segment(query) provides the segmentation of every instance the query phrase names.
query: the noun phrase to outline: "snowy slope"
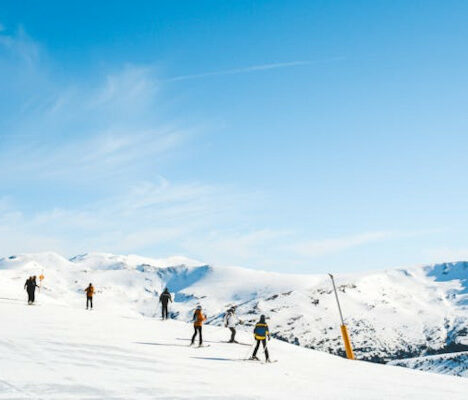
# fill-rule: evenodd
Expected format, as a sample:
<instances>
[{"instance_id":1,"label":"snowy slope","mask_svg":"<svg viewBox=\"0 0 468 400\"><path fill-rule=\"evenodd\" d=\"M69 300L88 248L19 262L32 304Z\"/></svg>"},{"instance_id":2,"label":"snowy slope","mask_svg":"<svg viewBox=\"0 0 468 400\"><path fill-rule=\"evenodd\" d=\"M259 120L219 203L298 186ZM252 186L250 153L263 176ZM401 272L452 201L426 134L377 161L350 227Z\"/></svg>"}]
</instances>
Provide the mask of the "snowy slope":
<instances>
[{"instance_id":1,"label":"snowy slope","mask_svg":"<svg viewBox=\"0 0 468 400\"><path fill-rule=\"evenodd\" d=\"M132 316L122 316L109 310L108 298L99 300L99 306L94 312L59 303L44 296L36 306L28 306L22 301L0 299L0 314L3 318L0 335L0 400L7 400L76 400L215 399L324 399L411 399L438 400L442 398L454 400L466 398L468 379L426 373L403 368L349 360L274 340L269 343L270 352L279 362L267 365L240 360L250 353L250 347L219 342L225 339L224 329L207 326L204 331L205 341L211 345L207 348L191 348L186 345L193 329L190 325L179 321L161 321L136 314ZM251 334L241 333L240 340L251 342Z\"/></svg>"},{"instance_id":2,"label":"snowy slope","mask_svg":"<svg viewBox=\"0 0 468 400\"><path fill-rule=\"evenodd\" d=\"M419 370L439 373L459 376L468 377L468 352L459 352L457 353L453 353L408 359L391 361L388 365L402 366Z\"/></svg>"},{"instance_id":3,"label":"snowy slope","mask_svg":"<svg viewBox=\"0 0 468 400\"><path fill-rule=\"evenodd\" d=\"M291 275L265 272L234 267L226 268L216 267L179 257L161 260L155 260L134 256L118 256L107 254L85 254L68 260L54 253L40 253L0 259L0 297L22 300L25 296L22 286L26 276L43 272L46 277L39 297L42 304L53 304L65 306L84 307L83 289L92 281L98 292L95 299L97 309L123 316L158 316L157 297L166 285L175 295L175 302L171 307L172 316L183 321L189 321L195 305L202 304L206 310L211 325L221 325L223 315L227 307L234 304L238 305L238 311L247 331L261 313L267 314L272 332L275 337L292 343L337 354L343 354L337 310L329 278L323 275ZM399 269L336 277L344 311L357 358L382 362L397 359L422 356L450 351L468 351L468 282L468 263L457 263Z\"/></svg>"}]
</instances>

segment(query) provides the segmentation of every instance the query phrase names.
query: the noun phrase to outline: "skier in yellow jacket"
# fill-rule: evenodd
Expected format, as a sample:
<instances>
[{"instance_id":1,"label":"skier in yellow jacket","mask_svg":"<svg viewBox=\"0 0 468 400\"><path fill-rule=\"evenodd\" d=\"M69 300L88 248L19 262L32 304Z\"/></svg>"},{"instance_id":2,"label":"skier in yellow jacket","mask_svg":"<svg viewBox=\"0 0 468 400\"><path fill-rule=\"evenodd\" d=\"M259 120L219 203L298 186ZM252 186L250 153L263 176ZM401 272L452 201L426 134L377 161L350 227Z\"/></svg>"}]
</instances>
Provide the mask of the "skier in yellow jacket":
<instances>
[{"instance_id":1,"label":"skier in yellow jacket","mask_svg":"<svg viewBox=\"0 0 468 400\"><path fill-rule=\"evenodd\" d=\"M253 354L249 360L254 360L258 361L257 353L261 342L265 351L266 362L270 362L268 349L267 346L267 339L270 340L269 328L267 324L265 315L261 315L259 322L255 325L254 332L254 337L257 342Z\"/></svg>"}]
</instances>

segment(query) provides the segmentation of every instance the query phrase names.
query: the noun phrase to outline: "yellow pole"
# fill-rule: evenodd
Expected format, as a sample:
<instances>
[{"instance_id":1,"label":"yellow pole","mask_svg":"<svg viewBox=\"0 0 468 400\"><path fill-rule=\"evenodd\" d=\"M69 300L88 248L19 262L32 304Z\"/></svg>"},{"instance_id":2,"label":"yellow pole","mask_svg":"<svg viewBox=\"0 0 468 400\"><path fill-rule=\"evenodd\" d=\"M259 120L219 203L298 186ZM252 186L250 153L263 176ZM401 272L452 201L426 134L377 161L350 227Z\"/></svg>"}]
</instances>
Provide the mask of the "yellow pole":
<instances>
[{"instance_id":1,"label":"yellow pole","mask_svg":"<svg viewBox=\"0 0 468 400\"><path fill-rule=\"evenodd\" d=\"M348 359L354 360L355 358L351 344L350 338L348 332L346 325L341 325L341 332L343 339L345 347L346 354Z\"/></svg>"},{"instance_id":2,"label":"yellow pole","mask_svg":"<svg viewBox=\"0 0 468 400\"><path fill-rule=\"evenodd\" d=\"M333 275L329 274L333 284L333 287L336 299L339 312L341 321L341 332L343 339L344 344L347 358L353 360L355 359L348 331L344 321L340 304Z\"/></svg>"}]
</instances>

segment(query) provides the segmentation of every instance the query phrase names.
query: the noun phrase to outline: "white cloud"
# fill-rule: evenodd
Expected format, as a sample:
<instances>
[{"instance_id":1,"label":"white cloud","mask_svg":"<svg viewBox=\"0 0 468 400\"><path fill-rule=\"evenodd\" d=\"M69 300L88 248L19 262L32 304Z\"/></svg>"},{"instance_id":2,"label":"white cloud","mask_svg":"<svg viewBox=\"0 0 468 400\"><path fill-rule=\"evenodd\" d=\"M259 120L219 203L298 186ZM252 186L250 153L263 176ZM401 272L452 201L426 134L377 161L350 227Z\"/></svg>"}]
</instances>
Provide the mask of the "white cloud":
<instances>
[{"instance_id":1,"label":"white cloud","mask_svg":"<svg viewBox=\"0 0 468 400\"><path fill-rule=\"evenodd\" d=\"M28 36L24 29L20 26L14 34L9 35L5 33L4 26L0 24L0 47L7 51L10 55L18 58L29 66L36 64L39 60L40 51L40 47L38 43Z\"/></svg>"},{"instance_id":2,"label":"white cloud","mask_svg":"<svg viewBox=\"0 0 468 400\"><path fill-rule=\"evenodd\" d=\"M17 106L16 117L6 132L0 130L0 139L8 139L0 149L0 176L20 182L28 182L47 179L94 184L98 180L109 183L109 178L117 178L121 181L133 178L146 179L157 174L156 169L175 149L183 146L192 133L167 123L162 124L154 110L158 109L157 82L152 68L128 65L103 77L92 85L86 82L81 85L74 83L58 85L46 77L51 74L44 65L36 64L32 75L44 77L27 85L33 92L42 93L40 97L28 96ZM11 64L20 68L14 60Z\"/></svg>"},{"instance_id":3,"label":"white cloud","mask_svg":"<svg viewBox=\"0 0 468 400\"><path fill-rule=\"evenodd\" d=\"M427 249L422 252L422 258L428 262L432 263L449 262L461 261L468 260L468 248L455 248L445 246L447 247L439 247L431 249Z\"/></svg>"},{"instance_id":4,"label":"white cloud","mask_svg":"<svg viewBox=\"0 0 468 400\"><path fill-rule=\"evenodd\" d=\"M145 182L128 189L126 193L102 199L93 203L73 208L55 208L51 210L27 215L6 202L4 207L0 211L0 255L14 252L51 250L64 251L68 256L85 251L96 250L120 253L125 252L145 252L159 250L169 255L173 252L187 250L182 244L191 237L207 237L215 224L233 224L237 216L231 210L241 208L246 200L239 194L226 188L195 184L173 184L162 178L159 184ZM27 243L17 239L21 237L29 238ZM167 248L173 249L170 253Z\"/></svg>"},{"instance_id":5,"label":"white cloud","mask_svg":"<svg viewBox=\"0 0 468 400\"><path fill-rule=\"evenodd\" d=\"M56 250L70 256L83 252L100 251L119 253L133 253L156 257L178 254L221 265L236 265L293 271L310 264L312 258L320 261L320 257L339 254L350 249L392 240L399 240L434 232L430 231L398 232L394 231L377 231L321 240L310 240L298 237L297 232L250 227L249 215L256 211L252 204L261 204L258 198L253 201L251 193L241 193L236 188L215 186L193 183L173 183L161 177L158 183L142 182L127 188L120 194L72 208L57 208L28 215L16 208L6 199L0 199L0 255L9 255L13 252ZM448 253L440 257L447 259ZM460 251L460 259L464 257Z\"/></svg>"},{"instance_id":6,"label":"white cloud","mask_svg":"<svg viewBox=\"0 0 468 400\"><path fill-rule=\"evenodd\" d=\"M109 106L114 108L118 105L132 108L137 107L142 104L146 105L152 101L157 91L158 84L154 76L154 72L152 68L144 66L127 65L121 70L116 73L108 74L104 85L98 89L89 102L89 108Z\"/></svg>"},{"instance_id":7,"label":"white cloud","mask_svg":"<svg viewBox=\"0 0 468 400\"><path fill-rule=\"evenodd\" d=\"M64 143L49 144L33 143L22 143L4 153L0 162L0 175L8 173L9 177L15 176L19 180L24 179L28 180L50 178L66 181L94 183L99 180L115 178L123 181L125 177L138 175L138 171L146 170L152 165L156 165L174 149L182 145L184 141L184 131L155 130L129 133L103 132L89 137L74 139ZM13 163L14 159L21 159L21 163Z\"/></svg>"},{"instance_id":8,"label":"white cloud","mask_svg":"<svg viewBox=\"0 0 468 400\"><path fill-rule=\"evenodd\" d=\"M235 265L255 267L262 266L274 267L283 264L287 258L283 257L281 245L285 240L290 240L290 236L289 232L270 230L272 229L247 230L237 231L233 229L220 229L210 231L201 236L194 236L186 237L182 244L189 254L212 263L224 265L228 264Z\"/></svg>"},{"instance_id":9,"label":"white cloud","mask_svg":"<svg viewBox=\"0 0 468 400\"><path fill-rule=\"evenodd\" d=\"M342 237L318 240L313 240L300 242L289 247L290 249L296 253L305 256L318 256L340 252L347 249L390 238L395 235L391 232L381 231L364 233Z\"/></svg>"},{"instance_id":10,"label":"white cloud","mask_svg":"<svg viewBox=\"0 0 468 400\"><path fill-rule=\"evenodd\" d=\"M317 240L300 241L288 247L291 251L301 256L310 257L316 257L331 254L335 254L349 249L374 243L392 240L416 237L439 232L439 230L430 230L400 231L378 231L368 232L345 236L340 237Z\"/></svg>"}]
</instances>

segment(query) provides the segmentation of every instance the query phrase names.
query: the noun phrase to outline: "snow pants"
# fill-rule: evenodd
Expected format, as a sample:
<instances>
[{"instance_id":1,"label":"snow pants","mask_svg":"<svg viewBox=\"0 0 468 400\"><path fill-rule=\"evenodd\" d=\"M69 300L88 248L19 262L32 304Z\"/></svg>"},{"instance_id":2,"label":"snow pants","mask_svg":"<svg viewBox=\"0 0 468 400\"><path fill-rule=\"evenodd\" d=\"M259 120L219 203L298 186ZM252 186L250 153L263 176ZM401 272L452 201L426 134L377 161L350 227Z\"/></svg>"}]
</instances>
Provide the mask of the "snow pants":
<instances>
[{"instance_id":1,"label":"snow pants","mask_svg":"<svg viewBox=\"0 0 468 400\"><path fill-rule=\"evenodd\" d=\"M168 303L164 303L163 301L162 306L162 319L168 319Z\"/></svg>"},{"instance_id":2,"label":"snow pants","mask_svg":"<svg viewBox=\"0 0 468 400\"><path fill-rule=\"evenodd\" d=\"M28 303L34 303L35 299L35 289L29 289L27 290L28 296Z\"/></svg>"},{"instance_id":3,"label":"snow pants","mask_svg":"<svg viewBox=\"0 0 468 400\"><path fill-rule=\"evenodd\" d=\"M202 327L200 326L194 326L194 333L192 339L191 344L195 344L194 343L198 332L199 336L199 344L202 345Z\"/></svg>"},{"instance_id":4,"label":"snow pants","mask_svg":"<svg viewBox=\"0 0 468 400\"><path fill-rule=\"evenodd\" d=\"M235 341L236 329L233 327L229 327L230 331L231 331L231 335L230 342L234 342Z\"/></svg>"},{"instance_id":5,"label":"snow pants","mask_svg":"<svg viewBox=\"0 0 468 400\"><path fill-rule=\"evenodd\" d=\"M93 307L93 297L91 296L87 296L86 306L87 310L90 305L91 310Z\"/></svg>"},{"instance_id":6,"label":"snow pants","mask_svg":"<svg viewBox=\"0 0 468 400\"><path fill-rule=\"evenodd\" d=\"M265 354L266 360L269 360L269 355L267 347L266 339L256 339L257 341L256 346L253 353L253 357L256 357L261 341L262 342Z\"/></svg>"}]
</instances>

